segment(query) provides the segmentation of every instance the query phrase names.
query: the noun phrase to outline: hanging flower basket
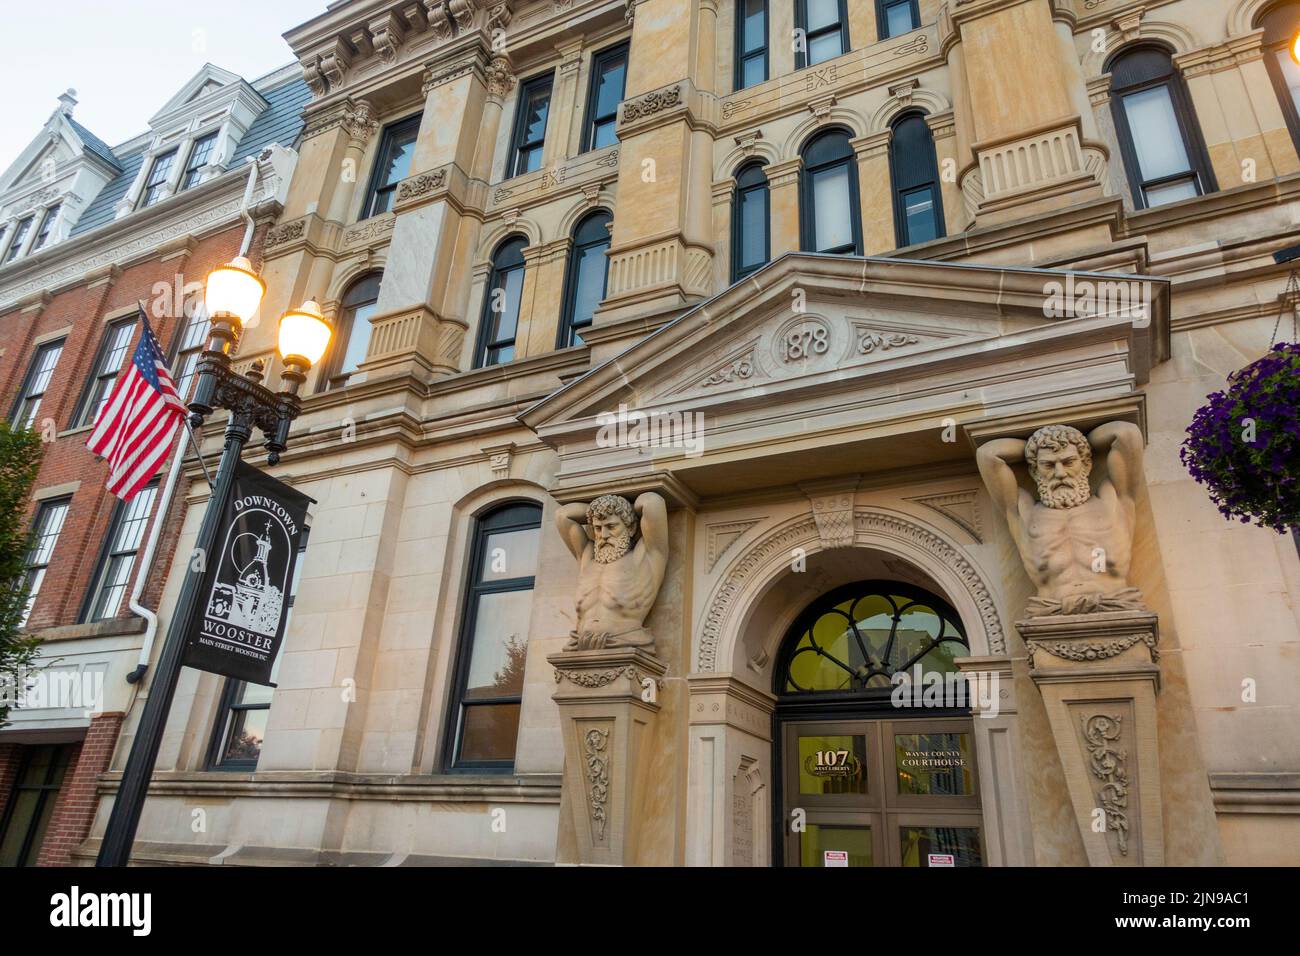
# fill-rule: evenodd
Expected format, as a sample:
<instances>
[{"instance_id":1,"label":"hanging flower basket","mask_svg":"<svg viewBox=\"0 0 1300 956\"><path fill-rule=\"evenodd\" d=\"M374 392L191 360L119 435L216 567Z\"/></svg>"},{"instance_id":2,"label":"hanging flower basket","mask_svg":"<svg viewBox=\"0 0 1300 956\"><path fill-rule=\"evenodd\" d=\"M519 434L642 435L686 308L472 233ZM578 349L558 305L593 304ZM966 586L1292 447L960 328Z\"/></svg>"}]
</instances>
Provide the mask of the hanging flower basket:
<instances>
[{"instance_id":1,"label":"hanging flower basket","mask_svg":"<svg viewBox=\"0 0 1300 956\"><path fill-rule=\"evenodd\" d=\"M1195 415L1179 455L1193 478L1208 488L1211 497L1223 515L1283 532L1300 526L1300 343L1278 343L1263 357L1230 376L1228 390L1213 393Z\"/></svg>"}]
</instances>

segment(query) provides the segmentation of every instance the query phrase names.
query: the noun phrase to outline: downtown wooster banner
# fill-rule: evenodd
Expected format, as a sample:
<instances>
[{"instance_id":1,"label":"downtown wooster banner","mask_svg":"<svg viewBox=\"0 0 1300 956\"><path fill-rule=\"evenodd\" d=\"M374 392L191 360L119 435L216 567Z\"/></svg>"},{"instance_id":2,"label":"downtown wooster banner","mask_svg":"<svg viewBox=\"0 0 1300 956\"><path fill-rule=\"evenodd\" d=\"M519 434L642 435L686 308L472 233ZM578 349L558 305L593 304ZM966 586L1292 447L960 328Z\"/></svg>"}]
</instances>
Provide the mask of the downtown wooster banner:
<instances>
[{"instance_id":1,"label":"downtown wooster banner","mask_svg":"<svg viewBox=\"0 0 1300 956\"><path fill-rule=\"evenodd\" d=\"M212 554L206 562L198 612L187 633L183 665L258 684L271 685L271 670L282 643L288 615L290 591L310 498L250 465L238 462L232 490L221 515Z\"/></svg>"}]
</instances>

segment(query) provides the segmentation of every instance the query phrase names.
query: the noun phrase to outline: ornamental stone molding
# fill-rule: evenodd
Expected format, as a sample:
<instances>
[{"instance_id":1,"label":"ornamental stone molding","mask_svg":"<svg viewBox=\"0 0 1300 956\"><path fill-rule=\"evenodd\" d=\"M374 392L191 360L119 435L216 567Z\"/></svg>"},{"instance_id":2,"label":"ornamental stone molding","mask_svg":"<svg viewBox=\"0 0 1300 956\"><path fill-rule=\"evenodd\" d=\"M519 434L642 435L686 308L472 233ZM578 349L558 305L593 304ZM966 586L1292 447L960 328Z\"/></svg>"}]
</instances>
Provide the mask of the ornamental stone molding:
<instances>
[{"instance_id":1,"label":"ornamental stone molding","mask_svg":"<svg viewBox=\"0 0 1300 956\"><path fill-rule=\"evenodd\" d=\"M305 217L275 226L267 232L264 242L264 248L271 249L305 237L307 221Z\"/></svg>"},{"instance_id":2,"label":"ornamental stone molding","mask_svg":"<svg viewBox=\"0 0 1300 956\"><path fill-rule=\"evenodd\" d=\"M678 84L663 89L653 91L638 98L625 100L622 105L622 120L627 123L679 106L683 102L681 88Z\"/></svg>"},{"instance_id":3,"label":"ornamental stone molding","mask_svg":"<svg viewBox=\"0 0 1300 956\"><path fill-rule=\"evenodd\" d=\"M909 516L881 509L855 509L853 547L871 547L895 553L912 561L948 590L947 598L957 607L970 635L982 627L989 655L1007 654L1005 631L993 595L979 571L962 550L942 534ZM811 513L771 529L732 563L707 598L708 610L700 627L696 656L696 672L715 672L729 668L729 662L718 665L723 643L740 639L737 630L747 609L759 598L764 588L788 571L792 548L802 548L807 556L824 550L816 518Z\"/></svg>"},{"instance_id":4,"label":"ornamental stone molding","mask_svg":"<svg viewBox=\"0 0 1300 956\"><path fill-rule=\"evenodd\" d=\"M447 177L447 170L443 168L429 172L421 173L400 182L397 188L394 209L400 209L410 207L417 200L425 198L442 189L446 185Z\"/></svg>"}]
</instances>

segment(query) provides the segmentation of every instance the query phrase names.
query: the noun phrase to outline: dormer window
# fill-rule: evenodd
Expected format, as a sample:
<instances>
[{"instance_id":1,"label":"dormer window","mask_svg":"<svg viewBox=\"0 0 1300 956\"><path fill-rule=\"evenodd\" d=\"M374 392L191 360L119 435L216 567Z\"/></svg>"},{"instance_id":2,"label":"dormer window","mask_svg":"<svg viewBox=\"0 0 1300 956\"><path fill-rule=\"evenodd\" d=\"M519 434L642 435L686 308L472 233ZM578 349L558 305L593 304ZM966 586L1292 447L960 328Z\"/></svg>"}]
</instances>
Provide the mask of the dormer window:
<instances>
[{"instance_id":1,"label":"dormer window","mask_svg":"<svg viewBox=\"0 0 1300 956\"><path fill-rule=\"evenodd\" d=\"M44 216L39 230L34 240L31 251L34 252L44 247L48 242L58 218L61 204L56 203L47 209Z\"/></svg>"},{"instance_id":2,"label":"dormer window","mask_svg":"<svg viewBox=\"0 0 1300 956\"><path fill-rule=\"evenodd\" d=\"M197 139L191 149L183 180L180 187L182 191L190 188L201 181L203 169L208 163L213 152L217 138L217 133L213 132Z\"/></svg>"},{"instance_id":3,"label":"dormer window","mask_svg":"<svg viewBox=\"0 0 1300 956\"><path fill-rule=\"evenodd\" d=\"M143 191L141 202L141 208L149 207L164 198L167 184L176 158L176 148L160 155L155 158Z\"/></svg>"},{"instance_id":4,"label":"dormer window","mask_svg":"<svg viewBox=\"0 0 1300 956\"><path fill-rule=\"evenodd\" d=\"M7 264L15 260L21 252L27 235L32 225L34 217L29 216L18 222L11 242L4 259L4 263Z\"/></svg>"}]
</instances>

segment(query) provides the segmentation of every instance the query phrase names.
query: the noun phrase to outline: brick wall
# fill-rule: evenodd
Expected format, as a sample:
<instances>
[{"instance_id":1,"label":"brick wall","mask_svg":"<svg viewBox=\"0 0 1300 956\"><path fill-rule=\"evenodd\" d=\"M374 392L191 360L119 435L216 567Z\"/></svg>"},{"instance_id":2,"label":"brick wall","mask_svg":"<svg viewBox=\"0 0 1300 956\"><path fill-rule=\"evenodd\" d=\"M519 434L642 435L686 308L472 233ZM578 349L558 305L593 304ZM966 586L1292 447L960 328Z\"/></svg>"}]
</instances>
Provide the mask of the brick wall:
<instances>
[{"instance_id":1,"label":"brick wall","mask_svg":"<svg viewBox=\"0 0 1300 956\"><path fill-rule=\"evenodd\" d=\"M98 776L108 768L124 716L120 711L93 716L86 736L72 757L37 859L37 866L70 866L72 851L87 838L98 803L96 789Z\"/></svg>"},{"instance_id":2,"label":"brick wall","mask_svg":"<svg viewBox=\"0 0 1300 956\"><path fill-rule=\"evenodd\" d=\"M53 421L59 436L46 444L34 491L79 480L80 486L73 496L57 547L29 621L31 631L77 623L93 580L117 500L103 489L108 467L84 446L90 431L82 429L67 431L92 370L108 316L116 316L142 299L157 337L169 355L184 320L176 289L193 282L200 287L211 269L237 255L244 229L238 222L219 233L162 250L154 257L92 278L89 283L47 296L29 307L12 309L0 316L0 415L8 415L32 360L36 338L68 328L63 351L41 405L39 418ZM174 503L183 500L187 488L182 480L152 566L157 570L169 567L182 517ZM156 608L164 583L164 573L151 574L142 597L145 604ZM249 254L256 266L267 226L259 225ZM165 480L170 461L159 470L160 480ZM129 616L125 599L118 616ZM37 506L33 501L28 518L33 517Z\"/></svg>"}]
</instances>

